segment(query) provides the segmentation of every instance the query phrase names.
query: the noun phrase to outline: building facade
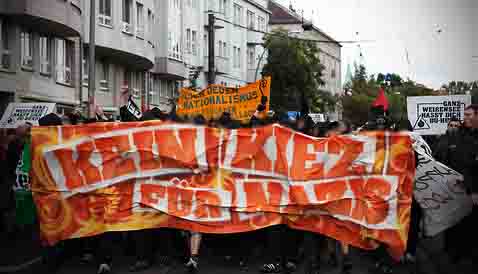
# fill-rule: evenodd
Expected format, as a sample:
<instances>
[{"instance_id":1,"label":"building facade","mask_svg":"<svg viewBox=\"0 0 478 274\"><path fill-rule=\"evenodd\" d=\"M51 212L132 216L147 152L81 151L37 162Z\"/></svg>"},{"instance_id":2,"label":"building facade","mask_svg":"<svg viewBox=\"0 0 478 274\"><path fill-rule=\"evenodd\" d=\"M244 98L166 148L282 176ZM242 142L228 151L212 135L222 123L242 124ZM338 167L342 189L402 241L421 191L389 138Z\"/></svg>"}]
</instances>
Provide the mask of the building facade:
<instances>
[{"instance_id":1,"label":"building facade","mask_svg":"<svg viewBox=\"0 0 478 274\"><path fill-rule=\"evenodd\" d=\"M342 95L341 56L341 44L328 35L323 31L306 20L292 9L292 7L287 8L276 2L271 0L268 7L271 12L270 27L271 31L282 29L288 32L291 37L295 37L299 39L304 39L318 41L317 45L320 51L319 56L319 60L324 67L322 79L324 81L324 85L319 88L334 95ZM329 114L329 119L336 120L340 118L340 106L338 105L335 110L331 110ZM305 31L303 26L308 23L311 27Z\"/></svg>"},{"instance_id":2,"label":"building facade","mask_svg":"<svg viewBox=\"0 0 478 274\"><path fill-rule=\"evenodd\" d=\"M268 31L269 13L266 0L97 0L95 9L90 8L90 0L6 0L0 2L0 115L10 102L57 102L57 111L62 114L84 105L93 100L88 96L89 66L89 20L91 12L95 12L95 46L96 54L94 103L103 108L107 116L115 116L130 96L145 109L155 107L168 111L172 106L171 99L177 96L180 88L191 85L190 74L198 71L197 88L207 87L208 59L208 10L215 14L217 26L215 44L216 83L231 86L240 86L254 81L262 68L259 58L264 51L261 45L264 33Z\"/></svg>"},{"instance_id":3,"label":"building facade","mask_svg":"<svg viewBox=\"0 0 478 274\"><path fill-rule=\"evenodd\" d=\"M209 56L208 15L211 11L215 15L215 32L214 55L216 76L215 83L235 87L244 85L255 80L254 74L258 67L261 72L263 64L259 59L263 51L262 43L264 34L268 31L268 22L271 14L267 9L267 0L169 0L156 2L156 12L158 16L158 29L155 65L150 80L149 105L157 106L161 109L166 109L171 106L169 99L175 95L181 86L192 86L191 75L197 72L196 87L200 89L206 87L208 82L208 62Z\"/></svg>"},{"instance_id":4,"label":"building facade","mask_svg":"<svg viewBox=\"0 0 478 274\"><path fill-rule=\"evenodd\" d=\"M83 8L80 2L71 0L63 1L41 0L14 0L10 1L0 1L0 112L1 114L9 103L14 101L21 102L57 102L59 112L69 111L80 103L80 83L79 56L83 23Z\"/></svg>"}]
</instances>

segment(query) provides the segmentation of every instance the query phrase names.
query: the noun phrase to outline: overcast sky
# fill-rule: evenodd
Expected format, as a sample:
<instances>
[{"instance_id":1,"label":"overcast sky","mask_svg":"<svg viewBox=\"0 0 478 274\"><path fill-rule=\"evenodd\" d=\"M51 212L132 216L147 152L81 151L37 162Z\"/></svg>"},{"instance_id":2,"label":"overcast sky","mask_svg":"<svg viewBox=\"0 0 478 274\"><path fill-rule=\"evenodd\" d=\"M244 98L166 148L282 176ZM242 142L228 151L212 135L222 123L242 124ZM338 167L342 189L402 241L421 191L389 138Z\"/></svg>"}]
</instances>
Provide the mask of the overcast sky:
<instances>
[{"instance_id":1,"label":"overcast sky","mask_svg":"<svg viewBox=\"0 0 478 274\"><path fill-rule=\"evenodd\" d=\"M369 72L375 74L379 72L397 72L405 78L409 77L413 80L431 87L437 88L452 80L478 80L478 58L472 58L478 55L478 0L397 0L393 1L379 0L276 0L288 7L291 1L295 9L304 9L305 18L312 19L316 25L337 40L373 40L374 42L362 43L363 60ZM342 65L344 77L348 62L352 65L354 60L358 60L359 52L358 45L344 44L342 50ZM409 54L410 66L407 61L406 50Z\"/></svg>"}]
</instances>

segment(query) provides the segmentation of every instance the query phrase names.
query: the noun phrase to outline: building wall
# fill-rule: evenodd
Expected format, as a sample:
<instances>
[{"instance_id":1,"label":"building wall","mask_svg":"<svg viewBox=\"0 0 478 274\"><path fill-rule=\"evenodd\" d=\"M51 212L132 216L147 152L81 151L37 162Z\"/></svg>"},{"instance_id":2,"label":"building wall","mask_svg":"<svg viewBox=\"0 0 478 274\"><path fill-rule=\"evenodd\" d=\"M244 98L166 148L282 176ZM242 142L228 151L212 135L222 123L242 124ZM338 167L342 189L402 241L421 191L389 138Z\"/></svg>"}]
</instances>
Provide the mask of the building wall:
<instances>
[{"instance_id":1,"label":"building wall","mask_svg":"<svg viewBox=\"0 0 478 274\"><path fill-rule=\"evenodd\" d=\"M124 24L123 1L111 0L111 15L106 17L100 14L99 8L101 0L97 0L96 15L96 23L95 102L106 110L115 112L131 94L138 105L144 103L167 110L171 108L170 98L175 97L182 86L189 86L188 74L193 68L201 71L197 83L202 89L207 86L208 45L206 25L208 24L206 11L210 9L216 11L215 16L230 23L234 21L234 3L242 7L241 19L237 26L217 20L216 25L225 27L216 30L215 51L217 69L216 83L231 86L240 86L254 81L258 60L264 51L261 46L263 33L247 30L247 10L253 12L255 16L254 27L257 31L257 15L264 18L264 27L262 31L267 32L269 14L266 0L131 0L130 24ZM88 59L90 1L68 0L64 1L52 0L9 0L0 2L0 17L15 15L9 33L12 37L9 52L12 62L11 70L0 70L0 100L2 104L12 98L17 101L46 101L60 103L74 107L89 101L88 90ZM71 70L71 84L58 83L55 69L58 64L56 57L56 50L52 49L51 65L52 71L51 76L40 74L39 34L45 30L52 38L56 37L71 40L73 51ZM20 26L25 26L33 32L33 70L22 69L20 65ZM138 27L137 2L143 5L144 35ZM108 89L104 88L104 64L108 64ZM248 56L248 44L250 49L254 48L252 58ZM135 76L127 79L127 71ZM264 61L259 66L259 77ZM219 40L222 46L219 52ZM193 30L195 39L193 44Z\"/></svg>"},{"instance_id":2,"label":"building wall","mask_svg":"<svg viewBox=\"0 0 478 274\"><path fill-rule=\"evenodd\" d=\"M95 103L109 112L117 112L120 106L125 104L130 94L140 107L143 99L147 98L146 91L146 79L147 71L153 67L155 61L156 49L155 30L157 29L156 12L154 4L159 1L147 0L130 0L130 11L129 22L125 22L123 1L111 0L111 16L105 20L100 11L98 0L96 11L96 24L95 41L96 45L95 84ZM89 36L89 18L91 10L89 1L83 1L84 14L84 59L88 58ZM84 79L83 88L83 101L88 102L88 87L86 79ZM107 80L107 88L105 87L104 74L104 63L108 64ZM142 25L138 19L138 4L142 5ZM138 84L136 78L140 73L144 83ZM132 76L126 78L125 71L129 72ZM84 66L84 74L88 73L87 66ZM150 20L150 14L155 20Z\"/></svg>"},{"instance_id":3,"label":"building wall","mask_svg":"<svg viewBox=\"0 0 478 274\"><path fill-rule=\"evenodd\" d=\"M0 19L2 27L8 34L8 48L5 49L2 42L0 48L0 90L9 100L20 101L38 101L55 102L67 106L73 107L79 103L79 53L79 37L73 37L68 38L62 37L58 34L47 33L40 27L19 21L14 17L0 15ZM71 65L67 76L63 67L61 79L58 73L60 62L58 59L57 39L66 39L70 46ZM22 51L21 32L27 29L30 34L29 45L31 49L28 55L31 56L31 66L22 66ZM44 71L41 70L41 65L46 63L40 60L40 36L47 36L49 41L48 54L47 58L49 69Z\"/></svg>"},{"instance_id":4,"label":"building wall","mask_svg":"<svg viewBox=\"0 0 478 274\"><path fill-rule=\"evenodd\" d=\"M341 47L336 43L317 43L320 51L319 56L320 61L325 67L322 78L325 83L325 85L321 88L332 93L333 94L341 94L342 90L341 78ZM314 30L305 32L300 24L275 24L271 26L271 30L283 29L289 31L291 36L303 39L307 39L323 41L332 41L331 39L317 31Z\"/></svg>"},{"instance_id":5,"label":"building wall","mask_svg":"<svg viewBox=\"0 0 478 274\"><path fill-rule=\"evenodd\" d=\"M71 36L80 34L82 31L82 10L80 0L66 0L62 1L54 0L2 0L0 4L0 14L20 16L23 17L24 24L44 24L54 29L55 33L62 33L62 35L69 35ZM36 20L32 20L27 17L32 17ZM48 21L48 23L42 22L43 20Z\"/></svg>"},{"instance_id":6,"label":"building wall","mask_svg":"<svg viewBox=\"0 0 478 274\"><path fill-rule=\"evenodd\" d=\"M190 86L191 82L187 79L191 70L200 69L199 77L196 82L199 89L207 87L208 57L208 35L206 27L208 23L208 10L212 10L217 18L215 25L223 27L215 31L215 43L216 83L231 86L241 86L253 81L259 58L263 51L261 44L264 33L255 32L247 29L247 10L252 11L255 15L255 27L257 31L257 15L264 17L264 25L263 32L268 30L269 13L266 9L268 1L224 0L169 0L160 2L155 6L158 16L158 29L155 66L152 72L154 83L150 84L150 105L168 109L171 105L167 103L169 97L175 93L183 86ZM242 8L241 22L237 26L223 21L234 22L234 4L239 4ZM247 62L248 43L254 42L254 56L251 63ZM234 47L240 48L240 55L234 58ZM264 62L264 58L259 67L259 78ZM193 30L195 34L196 40L193 44ZM178 43L179 52L174 48ZM240 59L241 67L236 66ZM171 88L172 84L178 88ZM236 65L233 64L236 58Z\"/></svg>"},{"instance_id":7,"label":"building wall","mask_svg":"<svg viewBox=\"0 0 478 274\"><path fill-rule=\"evenodd\" d=\"M266 1L227 0L223 9L218 1L212 0L211 2L205 1L206 7L218 12L217 17L236 24L230 24L217 19L216 24L224 28L216 30L215 43L216 66L218 67L219 72L216 77L216 83L231 86L242 86L255 81L251 75L254 74L260 57L264 51L262 46L264 33L268 31L269 12L265 9L267 5ZM239 23L235 21L234 10L234 5L238 5L242 10ZM199 80L201 88L207 86L207 73ZM252 62L248 64L248 46L254 50ZM248 25L248 11L254 13L253 26ZM264 19L263 29L258 32L258 16ZM208 53L206 48L204 51L204 67L208 67ZM261 62L259 69L260 73L265 62ZM206 39L202 38L205 49L207 46ZM218 47L222 42L222 50ZM226 50L224 50L224 42L226 46Z\"/></svg>"}]
</instances>

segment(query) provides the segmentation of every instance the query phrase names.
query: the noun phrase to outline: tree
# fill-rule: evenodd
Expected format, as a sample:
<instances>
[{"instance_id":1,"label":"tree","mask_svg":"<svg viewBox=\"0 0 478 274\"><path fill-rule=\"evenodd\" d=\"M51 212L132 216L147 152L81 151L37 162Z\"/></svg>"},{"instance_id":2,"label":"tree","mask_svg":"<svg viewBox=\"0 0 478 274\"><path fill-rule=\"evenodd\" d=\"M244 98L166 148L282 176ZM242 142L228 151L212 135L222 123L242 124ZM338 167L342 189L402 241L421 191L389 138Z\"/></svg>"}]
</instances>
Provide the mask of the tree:
<instances>
[{"instance_id":1,"label":"tree","mask_svg":"<svg viewBox=\"0 0 478 274\"><path fill-rule=\"evenodd\" d=\"M353 77L352 82L348 84L347 88L352 91L351 96L342 96L343 114L344 118L350 121L357 126L365 124L368 119L371 104L377 96L379 88L383 87L389 102L388 116L396 123L406 121L407 117L406 101L406 97L411 96L422 96L433 95L433 90L409 80L405 82L400 75L394 73L386 75L378 72L376 79L374 76L367 76L365 67L356 67L356 77ZM386 85L387 81L391 85Z\"/></svg>"},{"instance_id":2,"label":"tree","mask_svg":"<svg viewBox=\"0 0 478 274\"><path fill-rule=\"evenodd\" d=\"M468 92L472 93L473 89L477 89L478 87L475 87L478 82L470 82L470 83L462 81L452 81L447 84L441 86L448 94L454 95L465 94Z\"/></svg>"},{"instance_id":3,"label":"tree","mask_svg":"<svg viewBox=\"0 0 478 274\"><path fill-rule=\"evenodd\" d=\"M312 111L326 111L328 107L335 105L334 98L330 93L321 90L320 88L324 83L321 78L324 67L320 62L319 57L319 50L316 43L313 42L290 38L285 30L278 30L267 36L265 42L265 47L268 52L267 62L263 69L263 74L272 77L271 96L270 101L271 109L281 112L293 110L301 110L303 105L308 105Z\"/></svg>"}]
</instances>

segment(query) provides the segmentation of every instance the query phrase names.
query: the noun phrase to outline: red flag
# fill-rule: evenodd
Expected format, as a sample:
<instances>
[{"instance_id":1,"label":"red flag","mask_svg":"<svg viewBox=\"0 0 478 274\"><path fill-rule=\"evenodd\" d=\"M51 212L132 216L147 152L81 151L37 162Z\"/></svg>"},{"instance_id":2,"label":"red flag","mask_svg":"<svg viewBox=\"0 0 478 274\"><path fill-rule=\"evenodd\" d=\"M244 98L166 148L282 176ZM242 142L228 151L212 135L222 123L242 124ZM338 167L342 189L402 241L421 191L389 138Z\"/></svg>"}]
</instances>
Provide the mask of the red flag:
<instances>
[{"instance_id":1,"label":"red flag","mask_svg":"<svg viewBox=\"0 0 478 274\"><path fill-rule=\"evenodd\" d=\"M377 107L382 106L385 112L386 111L387 111L389 106L388 101L385 95L384 89L382 88L380 88L378 95L375 100L372 104L373 107Z\"/></svg>"}]
</instances>

